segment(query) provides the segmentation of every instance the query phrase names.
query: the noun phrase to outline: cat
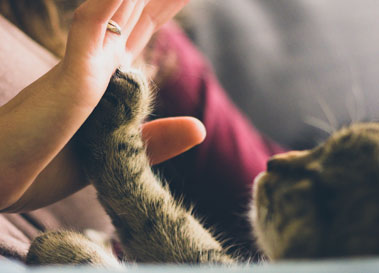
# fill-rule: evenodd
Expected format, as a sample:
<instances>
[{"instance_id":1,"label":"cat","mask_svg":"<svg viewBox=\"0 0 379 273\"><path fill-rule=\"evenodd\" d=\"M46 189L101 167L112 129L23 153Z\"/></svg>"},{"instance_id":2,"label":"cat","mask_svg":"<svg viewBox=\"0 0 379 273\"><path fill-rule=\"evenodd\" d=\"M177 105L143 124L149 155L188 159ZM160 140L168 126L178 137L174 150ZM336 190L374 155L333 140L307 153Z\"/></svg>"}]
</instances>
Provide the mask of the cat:
<instances>
[{"instance_id":1,"label":"cat","mask_svg":"<svg viewBox=\"0 0 379 273\"><path fill-rule=\"evenodd\" d=\"M254 184L253 206L251 217L258 245L270 259L317 258L379 255L379 123L364 123L353 125L336 132L323 144L309 151L293 152L275 156L267 162L267 172L263 173L257 177Z\"/></svg>"},{"instance_id":2,"label":"cat","mask_svg":"<svg viewBox=\"0 0 379 273\"><path fill-rule=\"evenodd\" d=\"M258 244L268 258L275 260L297 258L316 258L379 254L379 185L379 125L374 123L355 125L337 132L324 144L310 151L292 152L275 156L267 163L267 171L258 176L254 184L253 201L250 217ZM149 113L152 97L147 81L141 73L133 72L124 73L118 70L112 78L104 97L77 134L76 138L86 173L98 193L98 199L110 217L116 229L124 251L123 260L147 263L176 263L233 265L241 261L237 254L230 254L210 231L204 228L200 221L178 201L174 199L169 190L151 170L140 132L140 126ZM33 241L27 256L27 264L90 264L96 266L119 267L120 263L113 255L83 235L69 231L56 231L42 234Z\"/></svg>"}]
</instances>

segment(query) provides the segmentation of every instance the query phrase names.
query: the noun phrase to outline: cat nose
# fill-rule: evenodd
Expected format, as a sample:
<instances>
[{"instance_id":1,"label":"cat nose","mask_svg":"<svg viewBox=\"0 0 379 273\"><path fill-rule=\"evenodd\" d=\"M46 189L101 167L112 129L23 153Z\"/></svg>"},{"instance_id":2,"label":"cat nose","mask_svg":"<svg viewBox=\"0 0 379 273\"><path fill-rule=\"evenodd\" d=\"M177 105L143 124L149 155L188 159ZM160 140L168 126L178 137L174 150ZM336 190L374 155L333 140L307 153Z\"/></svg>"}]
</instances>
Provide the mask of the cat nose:
<instances>
[{"instance_id":1,"label":"cat nose","mask_svg":"<svg viewBox=\"0 0 379 273\"><path fill-rule=\"evenodd\" d=\"M268 160L267 165L267 171L270 172L277 172L284 171L289 168L290 165L294 163L294 160L299 158L309 153L307 152L309 151L293 151L285 153L275 155Z\"/></svg>"}]
</instances>

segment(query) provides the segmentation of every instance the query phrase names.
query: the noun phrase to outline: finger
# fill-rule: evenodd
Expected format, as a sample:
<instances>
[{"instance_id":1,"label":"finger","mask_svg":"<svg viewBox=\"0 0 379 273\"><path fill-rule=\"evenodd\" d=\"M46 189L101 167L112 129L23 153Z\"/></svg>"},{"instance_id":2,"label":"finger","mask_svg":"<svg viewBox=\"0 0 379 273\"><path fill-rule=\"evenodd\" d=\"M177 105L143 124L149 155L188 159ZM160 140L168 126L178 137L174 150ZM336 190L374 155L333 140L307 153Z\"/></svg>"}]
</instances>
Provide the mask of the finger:
<instances>
[{"instance_id":1,"label":"finger","mask_svg":"<svg viewBox=\"0 0 379 273\"><path fill-rule=\"evenodd\" d=\"M155 24L151 21L149 17L144 14L143 13L136 25L132 32L131 32L126 44L126 51L131 55L133 59L138 56L147 44L155 31Z\"/></svg>"},{"instance_id":2,"label":"finger","mask_svg":"<svg viewBox=\"0 0 379 273\"><path fill-rule=\"evenodd\" d=\"M113 52L114 48L114 40L119 38L120 45L124 45L130 33L130 29L132 29L136 23L133 21L137 21L141 13L137 10L143 10L144 4L144 0L124 0L123 2L112 18L112 20L120 26L122 39L117 35L111 32L106 37L104 44L105 47L110 44L109 48L110 47ZM137 12L138 16L135 20L136 14Z\"/></svg>"},{"instance_id":3,"label":"finger","mask_svg":"<svg viewBox=\"0 0 379 273\"><path fill-rule=\"evenodd\" d=\"M135 7L137 2L142 2L138 0L124 0L121 5L113 16L112 19L113 21L117 22L122 29L126 26L130 18Z\"/></svg>"},{"instance_id":4,"label":"finger","mask_svg":"<svg viewBox=\"0 0 379 273\"><path fill-rule=\"evenodd\" d=\"M85 53L86 52L90 54L92 49L97 49L103 45L107 24L123 2L123 0L88 0L82 4L75 12L74 18L69 35L68 43L67 47L68 49L67 53L76 55Z\"/></svg>"},{"instance_id":5,"label":"finger","mask_svg":"<svg viewBox=\"0 0 379 273\"><path fill-rule=\"evenodd\" d=\"M112 18L112 20L119 24L121 28L121 40L118 35L114 35L114 33L108 33L111 35L107 35L104 46L110 48L111 51L114 51L114 40L116 39L124 46L131 32L135 26L139 19L145 6L145 0L125 0Z\"/></svg>"},{"instance_id":6,"label":"finger","mask_svg":"<svg viewBox=\"0 0 379 273\"><path fill-rule=\"evenodd\" d=\"M188 0L165 0L163 6L161 0L153 0L149 2L144 11L150 18L154 23L156 27L156 29L160 28L162 25L172 18L190 1Z\"/></svg>"},{"instance_id":7,"label":"finger","mask_svg":"<svg viewBox=\"0 0 379 273\"><path fill-rule=\"evenodd\" d=\"M134 57L138 56L138 55L146 45L155 31L168 21L180 11L190 0L166 0L163 5L161 0L151 0L147 5L144 10L137 24L130 35L126 47L131 53Z\"/></svg>"},{"instance_id":8,"label":"finger","mask_svg":"<svg viewBox=\"0 0 379 273\"><path fill-rule=\"evenodd\" d=\"M137 2L134 9L132 14L129 19L127 23L124 27L124 32L125 42L136 25L139 20L144 9L146 5L147 0L137 0Z\"/></svg>"},{"instance_id":9,"label":"finger","mask_svg":"<svg viewBox=\"0 0 379 273\"><path fill-rule=\"evenodd\" d=\"M78 12L86 17L93 22L96 21L100 23L107 23L113 16L125 0L87 0L77 9L77 13Z\"/></svg>"},{"instance_id":10,"label":"finger","mask_svg":"<svg viewBox=\"0 0 379 273\"><path fill-rule=\"evenodd\" d=\"M143 139L147 145L147 152L150 158L152 165L157 164L176 156L188 150L194 146L200 144L204 139L206 135L206 131L204 125L197 119L190 117L178 117L174 118L169 118L161 119L146 123L143 127L142 130Z\"/></svg>"}]
</instances>

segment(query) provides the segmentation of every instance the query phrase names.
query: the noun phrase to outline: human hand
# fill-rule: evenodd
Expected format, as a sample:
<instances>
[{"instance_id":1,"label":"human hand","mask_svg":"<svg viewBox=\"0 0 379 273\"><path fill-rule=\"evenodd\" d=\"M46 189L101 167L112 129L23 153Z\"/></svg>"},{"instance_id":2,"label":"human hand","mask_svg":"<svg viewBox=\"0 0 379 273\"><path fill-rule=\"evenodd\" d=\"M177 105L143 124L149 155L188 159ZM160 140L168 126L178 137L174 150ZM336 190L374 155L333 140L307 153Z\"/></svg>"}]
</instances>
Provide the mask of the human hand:
<instances>
[{"instance_id":1,"label":"human hand","mask_svg":"<svg viewBox=\"0 0 379 273\"><path fill-rule=\"evenodd\" d=\"M74 95L79 103L92 108L97 104L105 90L111 76L117 67L129 65L145 46L155 31L163 24L170 19L189 1L186 0L86 0L76 11L69 35L66 53L62 61L58 66L59 74L64 76L70 86L76 86ZM107 24L110 19L119 24L122 30L120 36L107 30ZM72 94L66 93L72 99Z\"/></svg>"},{"instance_id":2,"label":"human hand","mask_svg":"<svg viewBox=\"0 0 379 273\"><path fill-rule=\"evenodd\" d=\"M183 0L152 0L148 2L141 0L88 0L79 8L70 32L66 55L60 63L42 77L20 92L16 97L0 108L0 127L5 128L0 135L0 163L0 209L11 208L8 210L17 211L34 209L56 201L76 191L85 185L70 148L68 142L97 104L106 88L113 71L125 60L130 62L143 48L154 31L178 11L187 1ZM144 125L144 137L149 141L148 150L153 163L158 163L182 152L202 141L205 134L202 125L189 118L178 118L178 119L155 121ZM106 30L107 22L111 18L123 26L123 35L119 36ZM117 20L124 20L125 24Z\"/></svg>"}]
</instances>

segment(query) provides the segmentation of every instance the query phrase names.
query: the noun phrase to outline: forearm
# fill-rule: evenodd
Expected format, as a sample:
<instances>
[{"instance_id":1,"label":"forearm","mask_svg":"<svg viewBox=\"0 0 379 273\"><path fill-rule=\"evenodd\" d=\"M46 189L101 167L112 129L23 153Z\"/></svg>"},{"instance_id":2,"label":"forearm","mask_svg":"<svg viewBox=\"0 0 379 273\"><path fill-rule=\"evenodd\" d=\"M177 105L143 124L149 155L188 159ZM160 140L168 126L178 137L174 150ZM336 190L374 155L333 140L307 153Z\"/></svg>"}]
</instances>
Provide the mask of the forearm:
<instances>
[{"instance_id":1,"label":"forearm","mask_svg":"<svg viewBox=\"0 0 379 273\"><path fill-rule=\"evenodd\" d=\"M77 156L72 144L71 140L35 179L21 197L2 210L1 212L14 213L24 212L41 208L56 202L74 193L88 185L88 181L85 177L82 171L81 166L77 160Z\"/></svg>"},{"instance_id":2,"label":"forearm","mask_svg":"<svg viewBox=\"0 0 379 273\"><path fill-rule=\"evenodd\" d=\"M0 174L0 209L6 208L21 197L41 172L63 148L88 116L92 110L90 104L80 103L79 98L82 92L67 87L56 66L51 71L19 93L16 97L0 108L0 128L2 128L0 135ZM78 98L74 99L77 94Z\"/></svg>"}]
</instances>

